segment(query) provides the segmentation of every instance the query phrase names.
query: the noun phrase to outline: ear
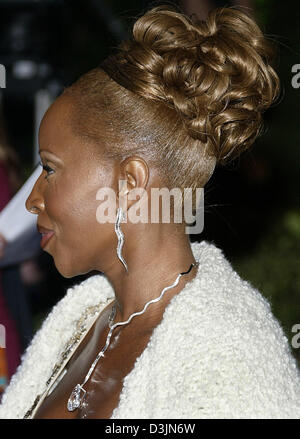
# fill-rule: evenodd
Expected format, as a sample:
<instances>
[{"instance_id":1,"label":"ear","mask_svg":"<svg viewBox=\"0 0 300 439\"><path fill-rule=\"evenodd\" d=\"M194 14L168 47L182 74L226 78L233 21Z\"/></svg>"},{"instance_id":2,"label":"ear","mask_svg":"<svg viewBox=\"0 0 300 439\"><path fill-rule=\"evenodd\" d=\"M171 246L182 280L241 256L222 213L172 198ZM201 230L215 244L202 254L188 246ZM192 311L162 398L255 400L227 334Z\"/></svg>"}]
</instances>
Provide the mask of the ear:
<instances>
[{"instance_id":1,"label":"ear","mask_svg":"<svg viewBox=\"0 0 300 439\"><path fill-rule=\"evenodd\" d=\"M118 195L119 201L124 197L126 197L130 190L138 188L146 189L148 183L149 177L149 168L147 162L143 158L136 156L132 156L126 158L120 165L119 180L123 180L123 184L120 188ZM136 201L130 201L126 201L128 208Z\"/></svg>"}]
</instances>

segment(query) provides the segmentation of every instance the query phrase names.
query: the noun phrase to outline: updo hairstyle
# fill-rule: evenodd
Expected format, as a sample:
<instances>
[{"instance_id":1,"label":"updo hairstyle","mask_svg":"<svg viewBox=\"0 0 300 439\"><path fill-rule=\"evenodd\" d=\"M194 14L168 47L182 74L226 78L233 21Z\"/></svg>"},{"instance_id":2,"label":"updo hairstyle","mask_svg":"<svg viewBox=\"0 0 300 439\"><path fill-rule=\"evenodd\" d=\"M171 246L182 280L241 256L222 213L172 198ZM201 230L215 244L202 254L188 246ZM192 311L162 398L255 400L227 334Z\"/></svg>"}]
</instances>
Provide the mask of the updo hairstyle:
<instances>
[{"instance_id":1,"label":"updo hairstyle","mask_svg":"<svg viewBox=\"0 0 300 439\"><path fill-rule=\"evenodd\" d=\"M170 188L203 187L212 174L216 164L224 164L233 159L249 148L263 131L262 113L275 101L279 94L279 79L272 66L274 55L274 44L266 38L253 19L236 8L218 8L211 11L206 21L199 20L193 15L189 17L179 11L177 7L168 5L154 7L139 18L134 24L131 38L121 43L112 54L97 67L82 76L63 92L75 98L75 110L73 116L73 127L78 135L102 143L107 157L122 161L126 157L136 154L144 158L157 169L165 186Z\"/></svg>"}]
</instances>

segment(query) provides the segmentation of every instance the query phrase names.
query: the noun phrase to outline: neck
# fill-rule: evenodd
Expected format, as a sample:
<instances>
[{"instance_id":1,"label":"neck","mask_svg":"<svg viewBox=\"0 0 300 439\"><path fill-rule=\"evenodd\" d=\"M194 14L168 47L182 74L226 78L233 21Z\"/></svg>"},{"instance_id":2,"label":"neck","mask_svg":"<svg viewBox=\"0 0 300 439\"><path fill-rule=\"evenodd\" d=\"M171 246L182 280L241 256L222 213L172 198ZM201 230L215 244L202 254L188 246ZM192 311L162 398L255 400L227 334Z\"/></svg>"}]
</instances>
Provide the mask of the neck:
<instances>
[{"instance_id":1,"label":"neck","mask_svg":"<svg viewBox=\"0 0 300 439\"><path fill-rule=\"evenodd\" d=\"M118 259L105 274L114 288L115 294L116 316L114 322L126 321L133 313L142 311L148 301L158 298L164 288L173 284L180 273L188 271L192 263L196 264L187 235L183 233L179 234L162 233L161 228L157 228L151 233L143 233L138 237L136 229L134 239L129 240L124 231L125 241L122 254L128 266L128 274ZM149 304L144 314L138 317L141 322L148 327L155 325L160 321L164 310L172 298L182 290L186 283L190 281L195 277L198 266L194 265L188 274L182 275L179 280L178 285L166 291L161 299L157 302Z\"/></svg>"}]
</instances>

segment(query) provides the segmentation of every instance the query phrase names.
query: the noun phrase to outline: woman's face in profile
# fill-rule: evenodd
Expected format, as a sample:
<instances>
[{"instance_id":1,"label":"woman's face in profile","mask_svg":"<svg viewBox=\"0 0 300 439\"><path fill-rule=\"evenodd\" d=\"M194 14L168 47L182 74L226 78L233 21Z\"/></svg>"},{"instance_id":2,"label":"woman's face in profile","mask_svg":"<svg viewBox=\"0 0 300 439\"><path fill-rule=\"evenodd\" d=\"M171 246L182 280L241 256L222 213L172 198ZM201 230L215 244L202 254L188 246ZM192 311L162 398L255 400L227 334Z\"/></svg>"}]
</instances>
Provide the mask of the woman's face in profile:
<instances>
[{"instance_id":1,"label":"woman's face in profile","mask_svg":"<svg viewBox=\"0 0 300 439\"><path fill-rule=\"evenodd\" d=\"M97 191L102 187L113 187L114 166L101 158L101 146L85 142L73 133L70 122L73 103L69 97L62 96L54 102L45 115L41 124L39 134L40 155L42 164L48 168L43 170L26 202L26 206L28 210L35 205L38 216L37 221L38 225L54 231L54 236L49 240L44 249L53 257L57 269L65 277L70 277L96 270L105 271L115 249L111 248L113 229L113 224L109 223L103 224L97 223L96 212L99 203L96 199Z\"/></svg>"}]
</instances>

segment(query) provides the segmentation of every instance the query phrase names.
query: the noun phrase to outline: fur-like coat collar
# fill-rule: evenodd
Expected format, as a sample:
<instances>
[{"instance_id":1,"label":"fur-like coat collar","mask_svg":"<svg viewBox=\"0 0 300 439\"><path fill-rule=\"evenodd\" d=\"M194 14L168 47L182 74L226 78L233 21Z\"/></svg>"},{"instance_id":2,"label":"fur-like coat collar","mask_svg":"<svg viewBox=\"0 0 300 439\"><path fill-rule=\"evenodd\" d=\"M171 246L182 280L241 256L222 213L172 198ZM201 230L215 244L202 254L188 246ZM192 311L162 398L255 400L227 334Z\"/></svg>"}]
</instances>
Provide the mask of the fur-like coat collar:
<instances>
[{"instance_id":1,"label":"fur-like coat collar","mask_svg":"<svg viewBox=\"0 0 300 439\"><path fill-rule=\"evenodd\" d=\"M212 244L204 242L191 244L194 257L200 263L196 277L184 287L180 293L174 297L166 308L161 322L155 329L146 348L136 361L133 369L125 378L118 405L113 412L111 419L131 418L300 418L300 373L286 337L277 319L273 316L269 302L256 290L238 276L219 249ZM4 394L0 408L0 418L22 418L33 403L37 395L45 392L46 382L85 310L90 306L98 305L100 312L114 297L114 291L105 276L98 274L67 290L66 294L51 311L24 354L22 362Z\"/></svg>"}]
</instances>

